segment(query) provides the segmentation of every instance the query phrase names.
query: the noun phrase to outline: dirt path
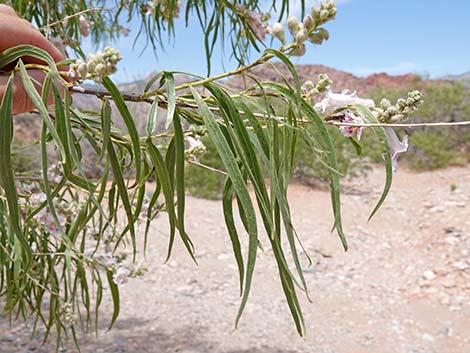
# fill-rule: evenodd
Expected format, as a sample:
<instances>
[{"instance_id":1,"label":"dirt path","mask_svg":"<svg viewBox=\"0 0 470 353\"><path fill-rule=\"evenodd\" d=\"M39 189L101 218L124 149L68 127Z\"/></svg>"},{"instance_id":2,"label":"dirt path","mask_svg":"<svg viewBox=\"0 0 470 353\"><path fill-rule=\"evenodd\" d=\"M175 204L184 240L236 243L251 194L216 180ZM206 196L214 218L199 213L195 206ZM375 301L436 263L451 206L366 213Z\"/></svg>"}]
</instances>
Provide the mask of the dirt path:
<instances>
[{"instance_id":1,"label":"dirt path","mask_svg":"<svg viewBox=\"0 0 470 353\"><path fill-rule=\"evenodd\" d=\"M178 352L182 353L213 352L234 353L238 352L375 353L470 353L470 168L453 168L437 172L416 174L403 170L396 174L392 192L384 207L371 222L367 224L367 217L380 193L383 172L375 169L369 177L346 187L343 199L343 216L351 251L344 253L337 238L329 233L331 222L329 194L297 185L292 185L289 195L298 232L315 264L305 270L313 304L302 299L308 333L307 339L298 338L282 294L271 250L259 254L252 294L238 329L234 330L234 320L239 304L237 271L223 223L220 203L187 197L187 227L197 247L199 267L195 267L179 243L168 265L162 265L166 249L166 221L163 216L155 224L149 254L149 272L141 279L134 279L123 287L121 315L114 329L108 333L103 330L98 341L91 337L83 341L83 351L99 353L136 352ZM5 319L0 320L0 352L51 352L51 346L41 346L37 338L30 341L21 325L10 328ZM451 184L458 188L451 192Z\"/></svg>"}]
</instances>

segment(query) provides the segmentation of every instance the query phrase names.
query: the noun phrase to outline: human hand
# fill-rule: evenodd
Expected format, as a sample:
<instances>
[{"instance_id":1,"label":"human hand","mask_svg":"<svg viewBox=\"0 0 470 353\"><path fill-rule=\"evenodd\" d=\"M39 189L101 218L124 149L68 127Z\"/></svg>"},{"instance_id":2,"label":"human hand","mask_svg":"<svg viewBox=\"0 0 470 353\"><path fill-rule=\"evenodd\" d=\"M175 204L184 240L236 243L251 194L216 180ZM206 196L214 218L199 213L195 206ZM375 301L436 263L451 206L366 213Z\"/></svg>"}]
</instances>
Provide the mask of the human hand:
<instances>
[{"instance_id":1,"label":"human hand","mask_svg":"<svg viewBox=\"0 0 470 353\"><path fill-rule=\"evenodd\" d=\"M0 52L12 47L25 44L35 46L49 53L56 62L61 61L65 59L65 55L61 52L49 41L29 22L19 17L11 7L0 3ZM21 77L16 76L14 80L13 95L13 114L17 114L33 110L34 106L30 100L23 86ZM38 82L37 90L45 79L45 73L40 70L28 70L28 73L33 80ZM8 81L9 75L0 75L0 103L1 101ZM25 64L44 64L40 60L30 57L21 58ZM0 68L1 70L6 68Z\"/></svg>"}]
</instances>

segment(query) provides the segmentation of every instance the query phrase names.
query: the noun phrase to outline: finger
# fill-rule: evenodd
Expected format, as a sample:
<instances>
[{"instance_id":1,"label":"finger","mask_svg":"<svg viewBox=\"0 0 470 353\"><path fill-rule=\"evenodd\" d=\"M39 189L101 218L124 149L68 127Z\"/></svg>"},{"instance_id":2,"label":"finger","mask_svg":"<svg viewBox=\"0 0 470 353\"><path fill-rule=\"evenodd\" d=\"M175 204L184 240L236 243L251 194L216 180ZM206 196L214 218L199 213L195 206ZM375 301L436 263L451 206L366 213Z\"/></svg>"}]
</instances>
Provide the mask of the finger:
<instances>
[{"instance_id":1,"label":"finger","mask_svg":"<svg viewBox=\"0 0 470 353\"><path fill-rule=\"evenodd\" d=\"M56 63L65 59L65 55L49 41L36 29L26 20L0 12L0 33L2 33L2 39L0 42L0 52L2 52L6 49L20 45L31 45L39 48L49 53ZM26 58L25 62L43 64L41 60L33 58Z\"/></svg>"},{"instance_id":2,"label":"finger","mask_svg":"<svg viewBox=\"0 0 470 353\"><path fill-rule=\"evenodd\" d=\"M1 13L12 16L19 17L15 10L12 7L5 4L0 4L0 13Z\"/></svg>"},{"instance_id":3,"label":"finger","mask_svg":"<svg viewBox=\"0 0 470 353\"><path fill-rule=\"evenodd\" d=\"M20 75L16 75L14 79L13 88L13 103L12 112L14 115L22 113L29 112L35 109L34 105L30 99L25 89ZM38 93L40 93L42 85L46 76L44 72L40 70L28 70L28 73ZM9 76L0 76L0 100L3 95L3 93L7 84ZM53 99L52 90L48 98L48 105L55 103ZM63 90L58 82L57 85L62 98L63 96Z\"/></svg>"}]
</instances>

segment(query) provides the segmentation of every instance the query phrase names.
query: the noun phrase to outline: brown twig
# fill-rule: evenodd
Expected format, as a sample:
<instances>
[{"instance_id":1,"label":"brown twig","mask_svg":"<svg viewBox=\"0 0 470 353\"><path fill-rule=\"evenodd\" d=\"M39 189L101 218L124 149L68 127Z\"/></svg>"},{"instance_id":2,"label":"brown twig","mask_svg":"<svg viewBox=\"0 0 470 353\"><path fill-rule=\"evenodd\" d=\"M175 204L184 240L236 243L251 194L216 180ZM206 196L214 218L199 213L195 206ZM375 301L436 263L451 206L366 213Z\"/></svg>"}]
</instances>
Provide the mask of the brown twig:
<instances>
[{"instance_id":1,"label":"brown twig","mask_svg":"<svg viewBox=\"0 0 470 353\"><path fill-rule=\"evenodd\" d=\"M367 128L374 127L410 128L425 127L442 127L463 126L470 125L470 121L448 122L422 123L349 123L331 120L325 122L325 124L337 126L342 126L363 127ZM75 86L70 88L71 91L75 93L93 95L99 98L112 98L110 94L103 90L87 87ZM154 98L146 97L138 94L121 92L121 95L125 101L136 102L143 102L151 104L154 102ZM253 113L256 117L264 119L275 119L281 121L285 120L285 117L275 116L271 116L261 113ZM175 102L178 107L193 109L198 109L198 105L185 102ZM159 99L158 102L159 107L166 108L168 103L163 99ZM297 122L306 125L310 124L310 121L306 119L302 119ZM213 111L221 111L218 107L209 107L209 109ZM244 115L244 111L240 111L240 115Z\"/></svg>"}]
</instances>

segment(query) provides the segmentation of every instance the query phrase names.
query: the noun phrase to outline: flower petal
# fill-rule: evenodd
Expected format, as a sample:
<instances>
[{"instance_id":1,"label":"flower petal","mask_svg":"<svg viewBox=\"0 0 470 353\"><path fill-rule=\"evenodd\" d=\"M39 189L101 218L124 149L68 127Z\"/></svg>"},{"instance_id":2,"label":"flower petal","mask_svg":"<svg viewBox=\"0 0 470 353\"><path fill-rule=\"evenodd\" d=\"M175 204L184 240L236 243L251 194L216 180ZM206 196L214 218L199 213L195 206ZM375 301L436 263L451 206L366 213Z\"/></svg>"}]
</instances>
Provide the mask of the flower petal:
<instances>
[{"instance_id":1,"label":"flower petal","mask_svg":"<svg viewBox=\"0 0 470 353\"><path fill-rule=\"evenodd\" d=\"M395 132L392 128L384 128L389 144L391 152L392 162L392 167L394 172L396 172L398 168L398 161L397 163L398 154L401 153L406 152L408 148L408 136L405 135L401 142Z\"/></svg>"}]
</instances>

